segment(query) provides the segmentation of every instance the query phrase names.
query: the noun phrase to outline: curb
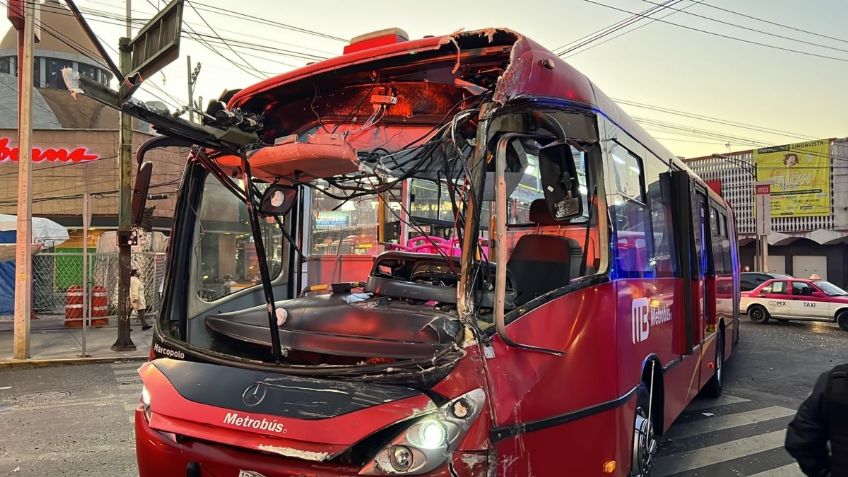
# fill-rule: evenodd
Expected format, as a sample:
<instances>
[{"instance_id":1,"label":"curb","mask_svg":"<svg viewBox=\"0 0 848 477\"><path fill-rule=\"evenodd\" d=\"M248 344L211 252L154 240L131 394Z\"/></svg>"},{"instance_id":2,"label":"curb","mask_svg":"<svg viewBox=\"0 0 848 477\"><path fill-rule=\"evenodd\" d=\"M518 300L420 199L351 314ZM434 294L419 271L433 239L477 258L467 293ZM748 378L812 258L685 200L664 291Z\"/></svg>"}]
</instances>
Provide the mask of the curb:
<instances>
[{"instance_id":1,"label":"curb","mask_svg":"<svg viewBox=\"0 0 848 477\"><path fill-rule=\"evenodd\" d=\"M103 357L87 357L63 358L25 359L21 360L7 359L0 360L0 369L20 367L40 367L70 365L95 364L122 362L146 361L149 358L146 356L125 356Z\"/></svg>"}]
</instances>

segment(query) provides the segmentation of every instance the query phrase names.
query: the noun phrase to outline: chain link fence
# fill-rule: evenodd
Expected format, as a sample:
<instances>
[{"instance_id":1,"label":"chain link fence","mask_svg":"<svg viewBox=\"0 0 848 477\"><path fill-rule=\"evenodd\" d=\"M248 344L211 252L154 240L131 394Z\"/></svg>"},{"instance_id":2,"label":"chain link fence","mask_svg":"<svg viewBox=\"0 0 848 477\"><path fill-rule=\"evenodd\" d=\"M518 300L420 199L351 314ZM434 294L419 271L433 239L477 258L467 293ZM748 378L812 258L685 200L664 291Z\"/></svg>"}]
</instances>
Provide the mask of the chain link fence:
<instances>
[{"instance_id":1,"label":"chain link fence","mask_svg":"<svg viewBox=\"0 0 848 477\"><path fill-rule=\"evenodd\" d=\"M71 287L81 287L83 283L83 254L79 252L59 253L40 253L33 256L32 266L33 278L33 311L39 315L65 315L68 291ZM119 258L117 253L89 253L87 258L89 270L88 275L88 289L90 293L96 286L105 289L107 299L107 316L117 316L118 307ZM148 314L158 313L160 305L160 290L164 280L166 258L164 253L145 252L132 254L132 267L138 269L144 285Z\"/></svg>"}]
</instances>

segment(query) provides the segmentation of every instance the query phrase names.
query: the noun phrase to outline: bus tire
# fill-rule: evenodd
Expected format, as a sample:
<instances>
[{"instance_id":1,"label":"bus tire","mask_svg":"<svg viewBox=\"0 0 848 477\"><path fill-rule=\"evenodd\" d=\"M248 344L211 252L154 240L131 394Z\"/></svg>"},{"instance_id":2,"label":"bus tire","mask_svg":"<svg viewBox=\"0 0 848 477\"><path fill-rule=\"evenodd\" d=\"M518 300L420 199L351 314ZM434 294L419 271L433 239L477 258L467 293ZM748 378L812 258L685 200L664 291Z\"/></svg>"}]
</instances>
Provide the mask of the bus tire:
<instances>
[{"instance_id":1,"label":"bus tire","mask_svg":"<svg viewBox=\"0 0 848 477\"><path fill-rule=\"evenodd\" d=\"M848 310L843 310L836 315L836 320L841 329L848 332Z\"/></svg>"},{"instance_id":2,"label":"bus tire","mask_svg":"<svg viewBox=\"0 0 848 477\"><path fill-rule=\"evenodd\" d=\"M762 324L767 324L771 316L768 312L763 306L759 305L752 305L748 310L748 315L752 322Z\"/></svg>"},{"instance_id":3,"label":"bus tire","mask_svg":"<svg viewBox=\"0 0 848 477\"><path fill-rule=\"evenodd\" d=\"M649 393L649 385L643 381L637 389L637 402L634 423L634 430L631 471L629 477L648 477L650 473L658 447L653 424L648 417L649 404L651 399ZM655 405L651 412L657 412Z\"/></svg>"},{"instance_id":4,"label":"bus tire","mask_svg":"<svg viewBox=\"0 0 848 477\"><path fill-rule=\"evenodd\" d=\"M716 340L715 373L705 386L703 390L703 396L710 398L717 398L723 393L723 386L724 350L724 340L723 331L719 331Z\"/></svg>"}]
</instances>

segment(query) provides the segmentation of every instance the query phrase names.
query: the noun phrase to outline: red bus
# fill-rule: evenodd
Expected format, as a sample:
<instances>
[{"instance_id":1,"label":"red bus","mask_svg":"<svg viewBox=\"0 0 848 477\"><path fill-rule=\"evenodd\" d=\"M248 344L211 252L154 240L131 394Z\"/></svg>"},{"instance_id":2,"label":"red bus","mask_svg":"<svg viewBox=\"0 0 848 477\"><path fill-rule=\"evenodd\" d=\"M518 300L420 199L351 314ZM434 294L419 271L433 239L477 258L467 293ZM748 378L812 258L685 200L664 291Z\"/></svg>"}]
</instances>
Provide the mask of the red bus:
<instances>
[{"instance_id":1,"label":"red bus","mask_svg":"<svg viewBox=\"0 0 848 477\"><path fill-rule=\"evenodd\" d=\"M492 29L412 40L397 29L353 40L343 55L289 72L223 97L209 108L203 126L160 115L134 103L125 110L154 124L164 136L142 146L138 157L159 146L193 145L177 202L161 313L157 319L150 361L139 370L145 387L134 419L140 476L271 476L398 475L471 476L649 475L660 436L698 393L716 396L722 391L722 371L739 334L739 271L733 213L723 199L633 121L586 77L534 41L509 30ZM306 241L328 234L308 229L303 209L318 194L335 198L344 214L322 214L320 225L371 265L362 279L305 286ZM398 248L368 257L378 242L360 238L348 217L369 212L369 201L394 203L415 251ZM415 210L442 210L420 204L426 192L448 208L446 232L437 239L413 219ZM319 245L340 254L330 238ZM398 199L396 191L420 191Z\"/></svg>"}]
</instances>

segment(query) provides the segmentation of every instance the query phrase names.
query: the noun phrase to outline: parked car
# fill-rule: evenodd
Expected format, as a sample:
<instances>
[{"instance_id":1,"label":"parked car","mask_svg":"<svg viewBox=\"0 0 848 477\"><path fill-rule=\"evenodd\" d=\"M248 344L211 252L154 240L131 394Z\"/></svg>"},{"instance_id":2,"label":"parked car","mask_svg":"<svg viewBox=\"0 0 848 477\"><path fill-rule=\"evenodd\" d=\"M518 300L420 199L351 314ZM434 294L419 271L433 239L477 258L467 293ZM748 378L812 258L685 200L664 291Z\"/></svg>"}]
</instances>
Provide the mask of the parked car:
<instances>
[{"instance_id":1,"label":"parked car","mask_svg":"<svg viewBox=\"0 0 848 477\"><path fill-rule=\"evenodd\" d=\"M742 272L740 276L740 281L741 291L750 291L767 281L776 278L791 278L789 275L760 272Z\"/></svg>"},{"instance_id":2,"label":"parked car","mask_svg":"<svg viewBox=\"0 0 848 477\"><path fill-rule=\"evenodd\" d=\"M740 304L741 309L754 323L765 323L774 318L780 321L795 320L804 320L837 322L843 330L848 331L848 292L827 281L782 277L766 281L752 291L742 292Z\"/></svg>"}]
</instances>

